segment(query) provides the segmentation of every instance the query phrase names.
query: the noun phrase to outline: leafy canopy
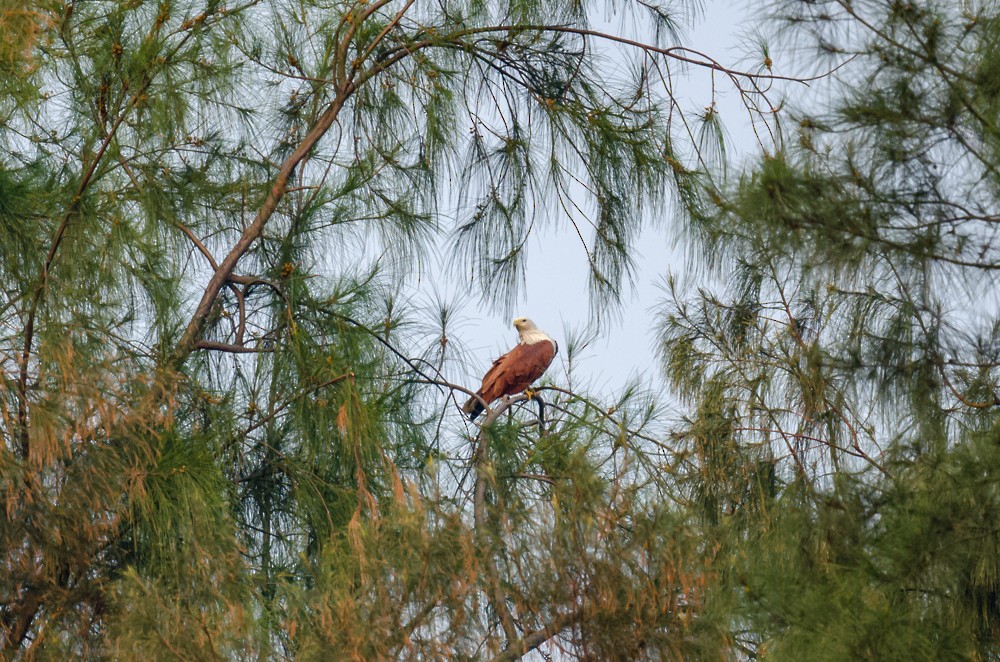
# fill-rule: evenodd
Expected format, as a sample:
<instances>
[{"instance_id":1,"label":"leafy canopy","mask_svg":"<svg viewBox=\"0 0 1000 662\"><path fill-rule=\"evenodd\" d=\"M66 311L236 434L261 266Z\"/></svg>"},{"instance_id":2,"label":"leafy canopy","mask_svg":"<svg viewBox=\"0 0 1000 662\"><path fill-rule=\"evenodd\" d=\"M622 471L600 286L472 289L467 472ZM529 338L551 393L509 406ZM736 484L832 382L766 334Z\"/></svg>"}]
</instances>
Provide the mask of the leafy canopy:
<instances>
[{"instance_id":1,"label":"leafy canopy","mask_svg":"<svg viewBox=\"0 0 1000 662\"><path fill-rule=\"evenodd\" d=\"M996 139L1000 132L995 106L998 19L995 3L833 1L774 3L789 47L808 48L819 65L847 63L819 87L822 93L797 109L798 124L778 151L758 159L736 180L705 197L713 204L691 227L704 250L729 269L729 279L692 294L672 282L661 325L663 366L674 387L694 411L676 434L698 458L686 479L695 514L719 549L710 562L720 570L718 587L744 655L772 659L989 659L997 656L998 532L996 505L1000 346L996 289L998 215Z\"/></svg>"},{"instance_id":2,"label":"leafy canopy","mask_svg":"<svg viewBox=\"0 0 1000 662\"><path fill-rule=\"evenodd\" d=\"M722 73L720 64L676 45L677 16L651 2L355 0L143 0L0 4L0 278L2 282L0 508L0 645L17 657L319 658L515 658L544 644L599 658L720 654L727 640L717 618L694 618L693 588L708 582L697 540L663 499L670 448L650 433L659 409L631 389L610 407L566 389L548 391L545 422L518 401L510 418L495 409L485 430L471 428L456 416L452 312L444 308L432 333L423 333L398 284L442 253L454 254L455 274L500 309L509 308L523 286L526 240L543 227L572 226L585 245L595 308L614 305L629 277L642 214L660 215L668 195L690 214L700 213L696 171L704 162L673 88L680 63ZM768 78L754 72L727 72L756 114ZM590 19L607 11L615 24L606 32Z\"/></svg>"}]
</instances>

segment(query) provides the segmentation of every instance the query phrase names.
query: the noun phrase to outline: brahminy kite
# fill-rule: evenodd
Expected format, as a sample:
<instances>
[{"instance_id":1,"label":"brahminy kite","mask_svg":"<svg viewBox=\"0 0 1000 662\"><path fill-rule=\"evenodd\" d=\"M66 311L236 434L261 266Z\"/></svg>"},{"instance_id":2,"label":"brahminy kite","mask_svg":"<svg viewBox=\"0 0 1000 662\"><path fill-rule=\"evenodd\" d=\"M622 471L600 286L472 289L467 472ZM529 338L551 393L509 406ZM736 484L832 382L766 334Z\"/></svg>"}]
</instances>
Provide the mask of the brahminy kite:
<instances>
[{"instance_id":1,"label":"brahminy kite","mask_svg":"<svg viewBox=\"0 0 1000 662\"><path fill-rule=\"evenodd\" d=\"M543 374L558 351L557 343L527 318L518 318L513 320L513 325L519 332L519 343L515 348L495 360L483 379L482 386L477 392L477 397L470 398L462 409L473 421L484 409L483 400L488 404L504 396L522 392Z\"/></svg>"}]
</instances>

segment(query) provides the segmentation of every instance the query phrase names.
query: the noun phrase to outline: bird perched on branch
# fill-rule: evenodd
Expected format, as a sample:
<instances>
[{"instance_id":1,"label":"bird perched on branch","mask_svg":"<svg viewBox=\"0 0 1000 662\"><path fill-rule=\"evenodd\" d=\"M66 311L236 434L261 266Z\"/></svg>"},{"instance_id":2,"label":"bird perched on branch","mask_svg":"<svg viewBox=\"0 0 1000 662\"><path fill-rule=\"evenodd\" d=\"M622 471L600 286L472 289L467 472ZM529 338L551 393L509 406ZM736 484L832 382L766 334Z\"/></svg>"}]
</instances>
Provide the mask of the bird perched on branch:
<instances>
[{"instance_id":1,"label":"bird perched on branch","mask_svg":"<svg viewBox=\"0 0 1000 662\"><path fill-rule=\"evenodd\" d=\"M536 380L541 377L558 351L558 344L544 332L537 328L531 320L521 317L513 320L513 325L519 332L519 343L515 348L495 360L483 379L482 385L477 392L477 397L470 398L464 406L463 410L473 421L484 409L483 400L488 404L504 396L519 393L525 390Z\"/></svg>"}]
</instances>

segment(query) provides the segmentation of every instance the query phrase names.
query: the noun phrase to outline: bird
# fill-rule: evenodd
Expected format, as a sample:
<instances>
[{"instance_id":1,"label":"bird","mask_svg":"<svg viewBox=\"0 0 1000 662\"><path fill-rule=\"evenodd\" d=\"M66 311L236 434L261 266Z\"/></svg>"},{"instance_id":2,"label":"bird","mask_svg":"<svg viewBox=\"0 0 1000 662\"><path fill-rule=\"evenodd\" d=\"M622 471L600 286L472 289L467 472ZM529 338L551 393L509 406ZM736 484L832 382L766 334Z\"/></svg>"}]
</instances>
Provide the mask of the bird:
<instances>
[{"instance_id":1,"label":"bird","mask_svg":"<svg viewBox=\"0 0 1000 662\"><path fill-rule=\"evenodd\" d=\"M463 412L468 414L470 420L475 420L485 408L483 402L489 404L502 397L524 391L545 372L558 351L558 344L529 319L522 317L513 319L513 325L519 335L519 342L513 349L495 360L483 379L481 388L463 406Z\"/></svg>"}]
</instances>

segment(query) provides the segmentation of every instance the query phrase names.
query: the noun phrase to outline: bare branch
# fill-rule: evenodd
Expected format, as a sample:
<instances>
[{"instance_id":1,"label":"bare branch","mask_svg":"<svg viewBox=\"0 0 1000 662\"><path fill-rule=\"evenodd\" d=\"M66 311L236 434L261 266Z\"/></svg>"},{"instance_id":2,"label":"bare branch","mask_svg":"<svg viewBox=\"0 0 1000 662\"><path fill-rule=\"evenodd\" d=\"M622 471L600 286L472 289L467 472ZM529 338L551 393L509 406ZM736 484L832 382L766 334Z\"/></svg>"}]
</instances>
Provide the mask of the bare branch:
<instances>
[{"instance_id":1,"label":"bare branch","mask_svg":"<svg viewBox=\"0 0 1000 662\"><path fill-rule=\"evenodd\" d=\"M536 649L564 631L580 618L577 613L556 618L551 625L527 634L519 640L509 644L507 648L492 660L492 662L513 662L520 659L525 655Z\"/></svg>"},{"instance_id":2,"label":"bare branch","mask_svg":"<svg viewBox=\"0 0 1000 662\"><path fill-rule=\"evenodd\" d=\"M235 345L215 341L203 340L197 340L194 345L194 349L211 350L232 353L267 353L275 351L271 348L248 347L243 345Z\"/></svg>"}]
</instances>

